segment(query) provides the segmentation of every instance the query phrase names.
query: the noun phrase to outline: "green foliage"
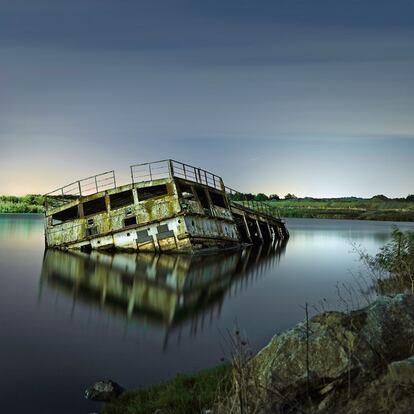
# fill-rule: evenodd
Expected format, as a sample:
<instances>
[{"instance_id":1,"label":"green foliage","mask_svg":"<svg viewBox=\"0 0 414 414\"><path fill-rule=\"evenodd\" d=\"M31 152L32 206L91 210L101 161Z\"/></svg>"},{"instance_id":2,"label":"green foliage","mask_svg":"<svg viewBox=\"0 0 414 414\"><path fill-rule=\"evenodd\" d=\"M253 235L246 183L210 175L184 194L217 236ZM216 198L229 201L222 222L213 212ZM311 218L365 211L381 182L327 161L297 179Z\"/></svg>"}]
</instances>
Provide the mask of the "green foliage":
<instances>
[{"instance_id":1,"label":"green foliage","mask_svg":"<svg viewBox=\"0 0 414 414\"><path fill-rule=\"evenodd\" d=\"M371 256L367 254L362 254L361 257L367 265L375 279L375 285L380 294L386 294L406 292L414 293L414 232L408 232L404 233L396 228L393 232L391 241L381 248L378 254Z\"/></svg>"},{"instance_id":2,"label":"green foliage","mask_svg":"<svg viewBox=\"0 0 414 414\"><path fill-rule=\"evenodd\" d=\"M407 201L414 202L414 194L410 194L412 195L408 195L406 198Z\"/></svg>"},{"instance_id":3,"label":"green foliage","mask_svg":"<svg viewBox=\"0 0 414 414\"><path fill-rule=\"evenodd\" d=\"M278 200L281 198L276 194L270 194L269 196L269 200Z\"/></svg>"},{"instance_id":4,"label":"green foliage","mask_svg":"<svg viewBox=\"0 0 414 414\"><path fill-rule=\"evenodd\" d=\"M287 200L296 200L298 197L293 194L289 193L285 195L284 199Z\"/></svg>"},{"instance_id":5,"label":"green foliage","mask_svg":"<svg viewBox=\"0 0 414 414\"><path fill-rule=\"evenodd\" d=\"M103 414L153 414L158 409L169 414L200 414L202 410L211 408L216 400L218 386L223 387L230 383L231 377L231 366L228 364L223 364L211 369L202 371L198 373L186 375L179 375L167 382L145 389L127 392L119 398L113 402L109 403L104 407Z\"/></svg>"},{"instance_id":6,"label":"green foliage","mask_svg":"<svg viewBox=\"0 0 414 414\"><path fill-rule=\"evenodd\" d=\"M41 213L45 211L43 206L44 202L44 198L39 195L27 195L22 197L12 196L0 196L0 213Z\"/></svg>"},{"instance_id":7,"label":"green foliage","mask_svg":"<svg viewBox=\"0 0 414 414\"><path fill-rule=\"evenodd\" d=\"M377 200L386 201L388 200L388 196L387 198L386 196L381 194L382 195L376 195L372 197L373 200Z\"/></svg>"},{"instance_id":8,"label":"green foliage","mask_svg":"<svg viewBox=\"0 0 414 414\"><path fill-rule=\"evenodd\" d=\"M265 201L269 200L269 198L266 194L262 193L258 193L255 197L255 201Z\"/></svg>"}]
</instances>

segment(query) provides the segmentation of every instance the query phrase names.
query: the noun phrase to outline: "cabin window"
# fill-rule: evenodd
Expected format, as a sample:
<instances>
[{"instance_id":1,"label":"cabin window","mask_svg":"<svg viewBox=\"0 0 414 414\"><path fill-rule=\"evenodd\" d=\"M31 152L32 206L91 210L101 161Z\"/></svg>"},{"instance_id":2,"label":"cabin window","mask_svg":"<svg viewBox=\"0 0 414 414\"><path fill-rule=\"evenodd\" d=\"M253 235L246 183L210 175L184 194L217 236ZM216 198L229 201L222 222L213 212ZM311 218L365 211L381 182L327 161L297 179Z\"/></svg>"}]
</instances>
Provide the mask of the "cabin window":
<instances>
[{"instance_id":1,"label":"cabin window","mask_svg":"<svg viewBox=\"0 0 414 414\"><path fill-rule=\"evenodd\" d=\"M110 200L111 209L116 209L134 204L134 200L132 190L128 190L128 191L119 192L119 193L112 194L109 196Z\"/></svg>"},{"instance_id":2,"label":"cabin window","mask_svg":"<svg viewBox=\"0 0 414 414\"><path fill-rule=\"evenodd\" d=\"M142 201L157 197L163 196L168 194L167 186L164 184L160 185L159 185L147 187L137 188L138 197L139 201Z\"/></svg>"},{"instance_id":3,"label":"cabin window","mask_svg":"<svg viewBox=\"0 0 414 414\"><path fill-rule=\"evenodd\" d=\"M137 223L136 217L128 217L130 218L125 218L124 221L124 227L133 226L131 225L136 225Z\"/></svg>"},{"instance_id":4,"label":"cabin window","mask_svg":"<svg viewBox=\"0 0 414 414\"><path fill-rule=\"evenodd\" d=\"M197 188L196 191L198 198L203 208L209 209L207 208L211 207L209 205L209 201L206 192L204 188Z\"/></svg>"},{"instance_id":5,"label":"cabin window","mask_svg":"<svg viewBox=\"0 0 414 414\"><path fill-rule=\"evenodd\" d=\"M87 216L97 214L103 212L107 211L106 210L105 198L101 197L84 203L83 206L84 211L84 215Z\"/></svg>"},{"instance_id":6,"label":"cabin window","mask_svg":"<svg viewBox=\"0 0 414 414\"><path fill-rule=\"evenodd\" d=\"M189 185L184 183L180 183L178 186L179 191L180 195L184 198L190 198L190 199L194 197L192 187Z\"/></svg>"},{"instance_id":7,"label":"cabin window","mask_svg":"<svg viewBox=\"0 0 414 414\"><path fill-rule=\"evenodd\" d=\"M79 206L74 206L72 207L59 212L52 215L52 225L56 225L59 224L79 218L78 207Z\"/></svg>"},{"instance_id":8,"label":"cabin window","mask_svg":"<svg viewBox=\"0 0 414 414\"><path fill-rule=\"evenodd\" d=\"M223 194L215 192L210 191L210 197L212 201L212 203L216 206L224 208L228 208L227 207Z\"/></svg>"}]
</instances>

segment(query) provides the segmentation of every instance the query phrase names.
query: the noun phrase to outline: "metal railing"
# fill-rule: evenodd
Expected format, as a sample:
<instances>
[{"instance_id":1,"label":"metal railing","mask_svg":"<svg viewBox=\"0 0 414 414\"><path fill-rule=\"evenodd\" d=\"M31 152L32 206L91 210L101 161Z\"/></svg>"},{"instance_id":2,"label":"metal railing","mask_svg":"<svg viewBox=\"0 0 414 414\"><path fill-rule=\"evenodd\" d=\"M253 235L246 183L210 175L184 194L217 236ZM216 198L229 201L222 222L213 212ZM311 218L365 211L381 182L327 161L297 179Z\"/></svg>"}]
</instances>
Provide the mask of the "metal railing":
<instances>
[{"instance_id":1,"label":"metal railing","mask_svg":"<svg viewBox=\"0 0 414 414\"><path fill-rule=\"evenodd\" d=\"M262 201L247 199L246 195L236 190L225 186L221 177L203 169L187 164L170 159L152 162L132 165L130 167L132 184L139 182L143 182L166 178L180 178L210 187L225 192L231 204L235 206L240 206L255 213L259 213L274 218L280 218L279 210ZM113 170L79 180L57 189L44 195L46 209L50 209L58 207L84 196L93 194L116 187L115 173Z\"/></svg>"},{"instance_id":2,"label":"metal railing","mask_svg":"<svg viewBox=\"0 0 414 414\"><path fill-rule=\"evenodd\" d=\"M230 204L236 207L243 207L243 209L249 210L254 213L258 213L264 215L274 218L280 219L280 214L279 210L275 207L271 206L267 203L263 201L252 200L247 198L246 195L238 191L228 187L225 187L226 195L229 200Z\"/></svg>"},{"instance_id":3,"label":"metal railing","mask_svg":"<svg viewBox=\"0 0 414 414\"><path fill-rule=\"evenodd\" d=\"M93 194L116 187L115 172L112 170L76 181L57 189L44 195L45 199L45 205L46 209L56 208L81 197Z\"/></svg>"},{"instance_id":4,"label":"metal railing","mask_svg":"<svg viewBox=\"0 0 414 414\"><path fill-rule=\"evenodd\" d=\"M131 176L132 183L151 181L164 178L179 178L205 185L223 191L224 187L223 181L221 177L203 169L170 159L164 160L147 163L137 164L130 166Z\"/></svg>"}]
</instances>

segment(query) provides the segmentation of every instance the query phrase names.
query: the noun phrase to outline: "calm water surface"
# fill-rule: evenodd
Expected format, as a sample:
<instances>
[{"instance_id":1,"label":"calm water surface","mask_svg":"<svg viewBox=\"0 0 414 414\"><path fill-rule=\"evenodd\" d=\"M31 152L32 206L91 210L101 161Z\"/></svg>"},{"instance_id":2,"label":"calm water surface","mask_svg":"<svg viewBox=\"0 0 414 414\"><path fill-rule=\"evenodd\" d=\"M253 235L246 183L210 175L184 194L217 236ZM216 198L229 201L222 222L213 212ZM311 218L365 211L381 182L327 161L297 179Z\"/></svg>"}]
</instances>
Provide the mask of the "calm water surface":
<instances>
[{"instance_id":1,"label":"calm water surface","mask_svg":"<svg viewBox=\"0 0 414 414\"><path fill-rule=\"evenodd\" d=\"M306 303L317 304L324 298L332 309L340 306L335 285L351 282L360 269L357 255L353 251L353 245L359 245L374 254L388 239L394 223L350 221L293 219L287 221L291 236L289 243L205 257L140 255L130 254L87 254L44 251L43 222L40 216L0 215L0 318L2 329L0 348L1 383L0 394L2 411L9 413L87 413L99 410L99 405L82 399L85 387L99 379L112 378L128 388L143 386L161 381L179 372L191 371L215 365L223 355L223 333L236 322L247 334L255 349L264 346L275 333L292 326L304 316L302 306ZM414 223L398 223L401 229L414 231Z\"/></svg>"}]
</instances>

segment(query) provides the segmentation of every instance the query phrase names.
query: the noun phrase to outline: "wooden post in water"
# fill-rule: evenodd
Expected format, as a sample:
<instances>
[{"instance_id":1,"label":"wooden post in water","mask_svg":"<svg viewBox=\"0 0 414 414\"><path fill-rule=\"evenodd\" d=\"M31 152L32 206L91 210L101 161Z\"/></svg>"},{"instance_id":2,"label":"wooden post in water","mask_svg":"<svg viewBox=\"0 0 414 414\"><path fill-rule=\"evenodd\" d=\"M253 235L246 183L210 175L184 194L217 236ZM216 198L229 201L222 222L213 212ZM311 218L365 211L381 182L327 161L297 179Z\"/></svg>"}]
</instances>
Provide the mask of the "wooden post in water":
<instances>
[{"instance_id":1,"label":"wooden post in water","mask_svg":"<svg viewBox=\"0 0 414 414\"><path fill-rule=\"evenodd\" d=\"M258 231L259 236L263 243L264 240L263 235L261 231L260 225L258 220L256 217L256 223Z\"/></svg>"},{"instance_id":2,"label":"wooden post in water","mask_svg":"<svg viewBox=\"0 0 414 414\"><path fill-rule=\"evenodd\" d=\"M248 237L251 242L253 242L250 231L246 217L244 211L243 213L243 218L246 229L246 232Z\"/></svg>"}]
</instances>

